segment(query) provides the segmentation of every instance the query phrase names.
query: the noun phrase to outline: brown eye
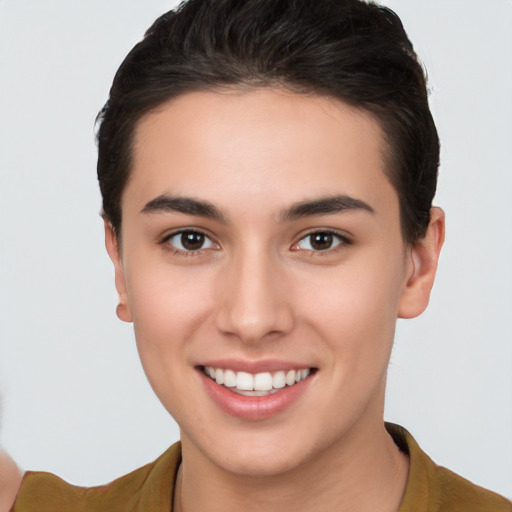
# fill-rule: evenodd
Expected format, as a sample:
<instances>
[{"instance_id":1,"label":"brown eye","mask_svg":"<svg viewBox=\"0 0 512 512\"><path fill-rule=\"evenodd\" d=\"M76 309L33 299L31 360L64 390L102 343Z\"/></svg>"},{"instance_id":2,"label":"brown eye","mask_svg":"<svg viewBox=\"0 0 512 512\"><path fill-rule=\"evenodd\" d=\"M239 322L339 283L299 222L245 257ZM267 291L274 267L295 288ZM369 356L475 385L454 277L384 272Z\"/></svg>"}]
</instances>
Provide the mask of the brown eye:
<instances>
[{"instance_id":1,"label":"brown eye","mask_svg":"<svg viewBox=\"0 0 512 512\"><path fill-rule=\"evenodd\" d=\"M213 243L211 239L203 233L198 231L189 230L180 232L173 235L167 239L167 242L176 249L183 252L190 252L199 251L204 249L217 248L217 245Z\"/></svg>"},{"instance_id":2,"label":"brown eye","mask_svg":"<svg viewBox=\"0 0 512 512\"><path fill-rule=\"evenodd\" d=\"M204 243L205 237L202 233L192 232L185 232L181 234L180 242L182 246L187 250L197 250L201 249Z\"/></svg>"},{"instance_id":3,"label":"brown eye","mask_svg":"<svg viewBox=\"0 0 512 512\"><path fill-rule=\"evenodd\" d=\"M313 249L318 250L326 250L332 247L333 241L333 235L329 233L316 233L310 236L310 242Z\"/></svg>"},{"instance_id":4,"label":"brown eye","mask_svg":"<svg viewBox=\"0 0 512 512\"><path fill-rule=\"evenodd\" d=\"M311 233L301 239L296 247L300 250L306 250L320 252L332 249L344 243L350 243L344 237L328 231L320 231Z\"/></svg>"}]
</instances>

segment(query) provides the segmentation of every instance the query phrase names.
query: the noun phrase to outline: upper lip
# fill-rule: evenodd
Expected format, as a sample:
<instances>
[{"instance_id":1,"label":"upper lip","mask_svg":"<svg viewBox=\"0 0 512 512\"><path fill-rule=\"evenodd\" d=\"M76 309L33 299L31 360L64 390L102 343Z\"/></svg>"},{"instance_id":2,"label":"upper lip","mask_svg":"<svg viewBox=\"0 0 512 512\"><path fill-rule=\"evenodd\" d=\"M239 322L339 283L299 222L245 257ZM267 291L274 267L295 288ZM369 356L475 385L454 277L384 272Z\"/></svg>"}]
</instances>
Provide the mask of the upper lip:
<instances>
[{"instance_id":1,"label":"upper lip","mask_svg":"<svg viewBox=\"0 0 512 512\"><path fill-rule=\"evenodd\" d=\"M258 360L226 359L216 359L202 362L197 366L202 367L209 367L232 370L236 372L245 372L254 374L266 372L272 372L305 369L315 367L307 363L302 363L295 361L287 361L274 359Z\"/></svg>"}]
</instances>

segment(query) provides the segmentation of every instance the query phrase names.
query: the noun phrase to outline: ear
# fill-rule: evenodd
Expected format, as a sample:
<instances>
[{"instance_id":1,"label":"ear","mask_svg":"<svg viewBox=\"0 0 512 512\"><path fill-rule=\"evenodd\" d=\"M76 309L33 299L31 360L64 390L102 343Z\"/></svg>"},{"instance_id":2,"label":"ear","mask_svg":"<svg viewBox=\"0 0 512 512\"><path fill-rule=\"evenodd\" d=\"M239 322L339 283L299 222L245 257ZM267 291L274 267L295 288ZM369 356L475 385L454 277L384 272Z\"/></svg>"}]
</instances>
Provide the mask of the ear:
<instances>
[{"instance_id":1,"label":"ear","mask_svg":"<svg viewBox=\"0 0 512 512\"><path fill-rule=\"evenodd\" d=\"M115 284L119 297L119 303L116 309L116 313L119 319L126 322L132 322L132 315L128 303L128 298L124 268L119 246L119 242L112 224L106 220L104 221L105 233L105 243L107 251L114 265L115 271Z\"/></svg>"},{"instance_id":2,"label":"ear","mask_svg":"<svg viewBox=\"0 0 512 512\"><path fill-rule=\"evenodd\" d=\"M430 295L436 273L440 252L444 241L445 233L445 214L440 208L434 207L431 211L431 219L425 237L417 241L413 246L408 248L407 258L409 263L408 279L401 294L398 311L398 318L413 318L419 316L426 308L429 302Z\"/></svg>"}]
</instances>

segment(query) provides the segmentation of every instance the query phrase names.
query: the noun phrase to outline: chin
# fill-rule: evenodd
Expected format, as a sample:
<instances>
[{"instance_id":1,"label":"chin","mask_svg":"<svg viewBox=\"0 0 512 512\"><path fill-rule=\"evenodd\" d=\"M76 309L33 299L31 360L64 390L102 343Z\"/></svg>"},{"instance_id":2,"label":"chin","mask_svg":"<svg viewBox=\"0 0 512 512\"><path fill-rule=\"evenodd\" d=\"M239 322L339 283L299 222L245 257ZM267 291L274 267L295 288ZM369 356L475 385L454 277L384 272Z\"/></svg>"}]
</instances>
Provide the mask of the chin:
<instances>
[{"instance_id":1,"label":"chin","mask_svg":"<svg viewBox=\"0 0 512 512\"><path fill-rule=\"evenodd\" d=\"M313 439L309 439L303 430L297 429L291 433L289 428L283 429L276 429L268 428L262 431L242 432L231 431L228 436L218 435L214 438L202 438L196 442L182 433L182 444L189 446L193 444L192 450L198 450L210 463L228 473L245 477L257 478L276 477L293 471L310 462L312 457L324 450L323 446L315 446Z\"/></svg>"},{"instance_id":2,"label":"chin","mask_svg":"<svg viewBox=\"0 0 512 512\"><path fill-rule=\"evenodd\" d=\"M265 450L252 449L248 450L235 450L230 453L219 454L219 459L213 462L227 472L244 477L261 478L276 477L290 472L304 464L306 457L299 453L282 450L269 449Z\"/></svg>"}]
</instances>

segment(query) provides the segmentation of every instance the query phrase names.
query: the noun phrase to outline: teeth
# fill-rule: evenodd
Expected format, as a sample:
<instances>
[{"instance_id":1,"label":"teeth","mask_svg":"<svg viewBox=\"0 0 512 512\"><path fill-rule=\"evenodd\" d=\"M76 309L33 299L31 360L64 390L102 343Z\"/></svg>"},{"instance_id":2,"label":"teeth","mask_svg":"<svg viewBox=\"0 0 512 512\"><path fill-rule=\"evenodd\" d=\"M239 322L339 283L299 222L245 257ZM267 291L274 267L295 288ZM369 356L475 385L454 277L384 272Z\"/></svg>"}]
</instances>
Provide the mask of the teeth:
<instances>
[{"instance_id":1,"label":"teeth","mask_svg":"<svg viewBox=\"0 0 512 512\"><path fill-rule=\"evenodd\" d=\"M272 378L272 387L276 389L280 389L286 386L286 379L284 371L279 371L274 374Z\"/></svg>"},{"instance_id":2,"label":"teeth","mask_svg":"<svg viewBox=\"0 0 512 512\"><path fill-rule=\"evenodd\" d=\"M224 385L227 387L236 387L237 383L237 377L234 371L230 370L226 370L224 373Z\"/></svg>"},{"instance_id":3,"label":"teeth","mask_svg":"<svg viewBox=\"0 0 512 512\"><path fill-rule=\"evenodd\" d=\"M267 391L272 389L273 385L273 378L270 373L266 372L267 373L259 373L254 376L254 390L261 391Z\"/></svg>"},{"instance_id":4,"label":"teeth","mask_svg":"<svg viewBox=\"0 0 512 512\"><path fill-rule=\"evenodd\" d=\"M215 372L215 381L218 383L216 384L222 385L224 382L224 372L220 369L216 369Z\"/></svg>"},{"instance_id":5,"label":"teeth","mask_svg":"<svg viewBox=\"0 0 512 512\"><path fill-rule=\"evenodd\" d=\"M273 373L265 372L254 374L243 372L235 372L232 370L225 370L218 368L208 367L204 367L203 372L219 384L231 388L235 391L240 391L252 396L263 396L275 390L281 389L287 386L291 386L303 380L309 376L311 372L310 368L296 370L280 371Z\"/></svg>"},{"instance_id":6,"label":"teeth","mask_svg":"<svg viewBox=\"0 0 512 512\"><path fill-rule=\"evenodd\" d=\"M238 372L236 378L236 386L238 389L247 391L254 390L254 379L253 375L245 372Z\"/></svg>"},{"instance_id":7,"label":"teeth","mask_svg":"<svg viewBox=\"0 0 512 512\"><path fill-rule=\"evenodd\" d=\"M293 370L291 370L286 373L286 384L290 386L294 384L295 382L295 376L296 372Z\"/></svg>"}]
</instances>

